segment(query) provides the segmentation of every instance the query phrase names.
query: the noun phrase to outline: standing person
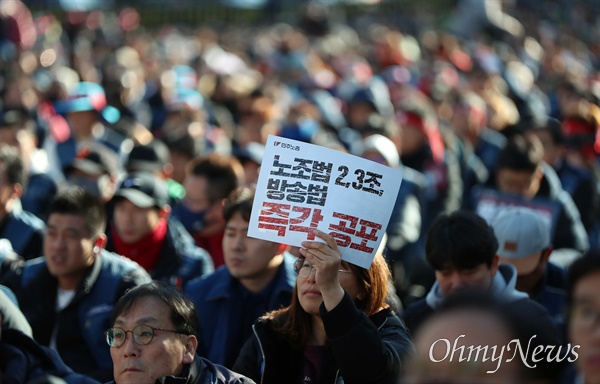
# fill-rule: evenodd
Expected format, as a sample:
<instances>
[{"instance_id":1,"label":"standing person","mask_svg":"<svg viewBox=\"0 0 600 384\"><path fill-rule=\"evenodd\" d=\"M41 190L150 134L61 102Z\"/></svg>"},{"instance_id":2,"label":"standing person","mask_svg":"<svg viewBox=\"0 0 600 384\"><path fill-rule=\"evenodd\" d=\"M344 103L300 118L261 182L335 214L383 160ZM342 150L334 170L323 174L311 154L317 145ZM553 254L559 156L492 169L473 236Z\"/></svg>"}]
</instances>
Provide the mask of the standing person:
<instances>
[{"instance_id":1,"label":"standing person","mask_svg":"<svg viewBox=\"0 0 600 384\"><path fill-rule=\"evenodd\" d=\"M152 282L129 290L116 304L111 319L112 327L105 332L106 341L109 346L113 365L114 384L134 383L237 384L253 384L253 381L196 355L197 340L196 336L196 311L194 305L175 289Z\"/></svg>"},{"instance_id":2,"label":"standing person","mask_svg":"<svg viewBox=\"0 0 600 384\"><path fill-rule=\"evenodd\" d=\"M23 210L20 203L25 184L24 164L17 149L2 143L0 148L0 237L9 240L15 252L26 259L31 259L42 255L42 243L45 227L44 222L33 214Z\"/></svg>"},{"instance_id":3,"label":"standing person","mask_svg":"<svg viewBox=\"0 0 600 384\"><path fill-rule=\"evenodd\" d=\"M408 354L412 351L412 343L405 327L392 310L385 304L390 273L386 262L382 256L377 255L369 269L360 268L343 261L335 240L332 236L314 229L314 234L323 241L304 241L300 250L302 256L295 264L297 275L291 306L271 312L259 319L253 327L253 335L245 344L233 369L263 384L278 383L334 383L338 382L355 383L396 383Z\"/></svg>"},{"instance_id":4,"label":"standing person","mask_svg":"<svg viewBox=\"0 0 600 384\"><path fill-rule=\"evenodd\" d=\"M108 227L106 249L126 257L138 263L148 271L152 279L163 281L181 290L188 280L213 272L213 265L209 254L195 245L193 240L177 219L170 218L171 209L168 203L167 183L148 172L138 172L127 176L118 189L113 200L113 221Z\"/></svg>"},{"instance_id":5,"label":"standing person","mask_svg":"<svg viewBox=\"0 0 600 384\"><path fill-rule=\"evenodd\" d=\"M178 218L192 236L199 247L207 250L213 259L216 268L224 264L222 243L225 226L222 209L222 202L229 194L239 186L243 185L243 168L237 159L231 156L214 153L205 157L193 159L187 166L185 179L182 183L185 189L185 198L173 208L173 216Z\"/></svg>"},{"instance_id":6,"label":"standing person","mask_svg":"<svg viewBox=\"0 0 600 384\"><path fill-rule=\"evenodd\" d=\"M151 280L148 274L137 264L103 249L106 243L104 209L96 199L81 188L73 187L58 193L50 205L47 231L43 241L44 256L27 262L23 267L6 277L3 282L15 292L21 309L31 325L35 341L57 351L65 363L75 371L102 381L109 380L112 367L109 350L102 337L102 330L108 328L110 315L114 303L131 287Z\"/></svg>"},{"instance_id":7,"label":"standing person","mask_svg":"<svg viewBox=\"0 0 600 384\"><path fill-rule=\"evenodd\" d=\"M577 360L567 368L559 383L564 384L589 384L600 383L600 256L600 252L592 251L586 255L574 261L569 269L568 282L567 307L569 308L568 321L568 327L569 341L579 347Z\"/></svg>"},{"instance_id":8,"label":"standing person","mask_svg":"<svg viewBox=\"0 0 600 384\"><path fill-rule=\"evenodd\" d=\"M288 305L291 301L295 275L293 269L294 257L284 252L286 246L281 244L259 239L248 237L247 234L255 191L247 188L240 188L233 192L226 201L222 212L226 223L223 244L225 264L214 273L203 278L192 281L186 287L185 292L197 306L199 322L198 333L200 342L199 353L216 363L232 367L244 342L251 335L253 322L265 313Z\"/></svg>"}]
</instances>

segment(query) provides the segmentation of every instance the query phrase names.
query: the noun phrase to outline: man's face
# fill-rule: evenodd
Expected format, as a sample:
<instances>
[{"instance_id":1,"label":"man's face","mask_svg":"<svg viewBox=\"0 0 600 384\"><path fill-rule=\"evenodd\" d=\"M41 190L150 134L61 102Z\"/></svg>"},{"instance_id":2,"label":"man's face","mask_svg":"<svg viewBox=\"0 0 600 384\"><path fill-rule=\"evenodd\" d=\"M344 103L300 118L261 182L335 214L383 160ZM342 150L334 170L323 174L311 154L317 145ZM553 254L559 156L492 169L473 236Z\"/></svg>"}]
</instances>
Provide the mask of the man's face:
<instances>
[{"instance_id":1,"label":"man's face","mask_svg":"<svg viewBox=\"0 0 600 384\"><path fill-rule=\"evenodd\" d=\"M50 273L60 281L70 281L75 286L70 289L74 289L81 278L85 273L86 268L93 264L95 257L93 250L95 240L91 235L86 225L84 217L79 215L54 213L49 216L47 224L47 228L43 246L47 265Z\"/></svg>"},{"instance_id":2,"label":"man's face","mask_svg":"<svg viewBox=\"0 0 600 384\"><path fill-rule=\"evenodd\" d=\"M206 224L203 229L198 232L202 236L208 236L217 233L222 230L225 224L222 213L222 205L220 200L216 201L212 200L208 192L210 187L207 179L202 176L187 175L183 183L186 193L184 200L184 204L193 212L200 212L205 211L204 219Z\"/></svg>"},{"instance_id":3,"label":"man's face","mask_svg":"<svg viewBox=\"0 0 600 384\"><path fill-rule=\"evenodd\" d=\"M498 189L502 192L521 196L525 198L533 198L539 190L542 176L543 175L541 170L537 170L532 173L527 171L520 171L508 169L501 169L497 171L496 182Z\"/></svg>"},{"instance_id":4,"label":"man's face","mask_svg":"<svg viewBox=\"0 0 600 384\"><path fill-rule=\"evenodd\" d=\"M500 257L499 262L513 265L517 271L517 277L516 288L521 291L529 293L538 285L544 274L545 268L549 255L549 250L543 250L519 259L513 258L506 258Z\"/></svg>"},{"instance_id":5,"label":"man's face","mask_svg":"<svg viewBox=\"0 0 600 384\"><path fill-rule=\"evenodd\" d=\"M37 141L34 134L24 129L20 129L16 126L11 126L9 127L4 127L0 128L0 142L16 148L19 150L27 167L31 156L36 149Z\"/></svg>"},{"instance_id":6,"label":"man's face","mask_svg":"<svg viewBox=\"0 0 600 384\"><path fill-rule=\"evenodd\" d=\"M458 269L451 266L445 269L435 271L435 275L443 296L447 296L458 291L469 288L478 288L487 289L491 284L492 280L498 269L498 258L495 257L491 266L488 266L484 263L480 264L473 268L469 269Z\"/></svg>"},{"instance_id":7,"label":"man's face","mask_svg":"<svg viewBox=\"0 0 600 384\"><path fill-rule=\"evenodd\" d=\"M116 201L114 208L114 222L118 235L125 243L129 244L133 243L151 233L160 221L159 210L153 207L147 208L142 208L138 207L124 197Z\"/></svg>"},{"instance_id":8,"label":"man's face","mask_svg":"<svg viewBox=\"0 0 600 384\"><path fill-rule=\"evenodd\" d=\"M232 276L243 281L245 279L253 279L272 274L272 268L268 268L274 263L273 257L278 254L279 245L280 244L247 236L248 222L242 217L241 213L236 212L226 224L225 232L222 243L225 263Z\"/></svg>"},{"instance_id":9,"label":"man's face","mask_svg":"<svg viewBox=\"0 0 600 384\"><path fill-rule=\"evenodd\" d=\"M571 342L576 345L580 345L579 356L576 362L578 371L584 375L587 383L596 383L600 382L600 271L596 271L585 276L578 281L575 286L573 296L573 308L571 314L569 325L569 333Z\"/></svg>"},{"instance_id":10,"label":"man's face","mask_svg":"<svg viewBox=\"0 0 600 384\"><path fill-rule=\"evenodd\" d=\"M124 344L116 348L110 348L110 352L113 363L113 373L116 384L135 383L153 383L162 376L177 376L181 374L184 364L192 364L197 345L197 341L195 336L157 330L149 344L145 345L138 345L133 339L131 331L138 325L147 325L154 328L169 330L176 330L170 318L170 308L162 301L149 295L138 299L128 311L119 315L112 327L118 327L127 332L127 338Z\"/></svg>"}]
</instances>

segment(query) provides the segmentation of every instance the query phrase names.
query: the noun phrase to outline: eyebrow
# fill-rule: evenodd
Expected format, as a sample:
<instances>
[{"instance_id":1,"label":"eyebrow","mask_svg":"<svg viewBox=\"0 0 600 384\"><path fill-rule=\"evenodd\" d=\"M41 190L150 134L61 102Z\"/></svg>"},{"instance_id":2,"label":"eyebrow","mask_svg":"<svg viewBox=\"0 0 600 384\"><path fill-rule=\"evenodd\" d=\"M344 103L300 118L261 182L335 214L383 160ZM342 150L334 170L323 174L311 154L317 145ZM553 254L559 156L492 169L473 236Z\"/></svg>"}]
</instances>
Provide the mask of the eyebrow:
<instances>
[{"instance_id":1,"label":"eyebrow","mask_svg":"<svg viewBox=\"0 0 600 384\"><path fill-rule=\"evenodd\" d=\"M158 319L154 318L156 317L144 317L139 319L134 323L137 325L152 323L158 323ZM125 323L126 322L121 319L117 319L116 321L115 319L115 325L124 325Z\"/></svg>"}]
</instances>

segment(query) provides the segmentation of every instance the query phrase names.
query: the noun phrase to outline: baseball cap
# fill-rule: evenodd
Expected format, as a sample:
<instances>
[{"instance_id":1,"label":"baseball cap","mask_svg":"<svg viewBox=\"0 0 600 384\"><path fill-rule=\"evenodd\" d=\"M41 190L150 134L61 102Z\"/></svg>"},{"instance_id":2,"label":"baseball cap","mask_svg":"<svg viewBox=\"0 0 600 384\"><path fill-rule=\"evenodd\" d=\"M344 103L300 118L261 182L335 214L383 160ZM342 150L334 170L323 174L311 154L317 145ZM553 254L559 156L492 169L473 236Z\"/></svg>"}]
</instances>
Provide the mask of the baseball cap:
<instances>
[{"instance_id":1,"label":"baseball cap","mask_svg":"<svg viewBox=\"0 0 600 384\"><path fill-rule=\"evenodd\" d=\"M532 271L539 261L539 255L535 254L545 249L551 245L550 238L550 221L537 212L528 208L517 206L504 208L492 221L492 226L499 244L497 255L507 260L516 267L519 274L526 274Z\"/></svg>"},{"instance_id":2,"label":"baseball cap","mask_svg":"<svg viewBox=\"0 0 600 384\"><path fill-rule=\"evenodd\" d=\"M106 121L110 123L114 123L119 120L120 116L119 110L113 107L107 105L106 95L103 87L97 83L89 82L78 82L70 93L67 99L55 102L55 108L56 112L61 114L73 112L95 111L99 112Z\"/></svg>"},{"instance_id":3,"label":"baseball cap","mask_svg":"<svg viewBox=\"0 0 600 384\"><path fill-rule=\"evenodd\" d=\"M79 149L75 157L69 165L65 167L64 171L65 175L73 170L79 170L88 174L102 174L117 175L120 171L119 161L117 154L108 148L100 144L93 144L95 145L85 146Z\"/></svg>"},{"instance_id":4,"label":"baseball cap","mask_svg":"<svg viewBox=\"0 0 600 384\"><path fill-rule=\"evenodd\" d=\"M169 149L165 143L160 140L156 139L146 144L138 144L133 147L128 157L126 168L128 172L135 172L139 171L156 172L162 170L165 164L170 162L170 156Z\"/></svg>"},{"instance_id":5,"label":"baseball cap","mask_svg":"<svg viewBox=\"0 0 600 384\"><path fill-rule=\"evenodd\" d=\"M168 204L169 199L167 186L165 182L152 174L147 172L136 172L127 176L120 184L114 196L114 199L125 198L138 207L145 208L155 207L160 208Z\"/></svg>"}]
</instances>

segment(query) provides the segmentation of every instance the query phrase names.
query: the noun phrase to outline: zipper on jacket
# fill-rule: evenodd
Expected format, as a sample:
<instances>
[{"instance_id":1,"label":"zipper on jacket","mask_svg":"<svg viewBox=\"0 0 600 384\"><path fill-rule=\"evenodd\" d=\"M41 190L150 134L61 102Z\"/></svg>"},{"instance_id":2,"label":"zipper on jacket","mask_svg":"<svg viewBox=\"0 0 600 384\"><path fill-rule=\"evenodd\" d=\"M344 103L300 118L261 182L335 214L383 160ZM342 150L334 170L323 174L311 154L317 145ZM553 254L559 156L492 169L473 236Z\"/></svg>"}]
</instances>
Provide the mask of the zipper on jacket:
<instances>
[{"instance_id":1,"label":"zipper on jacket","mask_svg":"<svg viewBox=\"0 0 600 384\"><path fill-rule=\"evenodd\" d=\"M260 384L262 384L264 380L264 372L266 364L265 355L260 338L256 330L256 328L254 324L252 325L253 332L256 337L260 350L262 358L261 377L261 379Z\"/></svg>"}]
</instances>

